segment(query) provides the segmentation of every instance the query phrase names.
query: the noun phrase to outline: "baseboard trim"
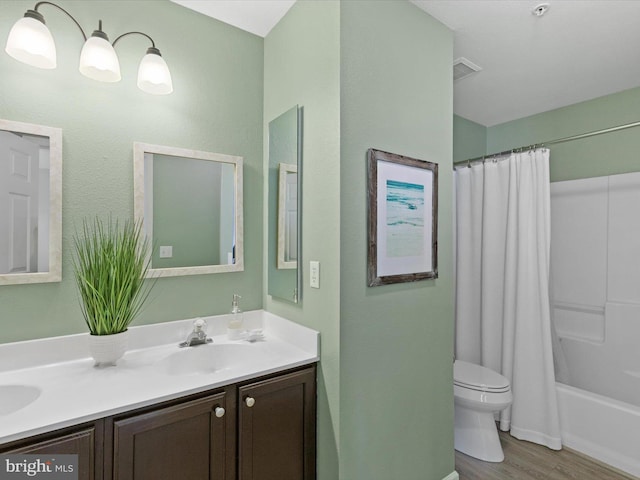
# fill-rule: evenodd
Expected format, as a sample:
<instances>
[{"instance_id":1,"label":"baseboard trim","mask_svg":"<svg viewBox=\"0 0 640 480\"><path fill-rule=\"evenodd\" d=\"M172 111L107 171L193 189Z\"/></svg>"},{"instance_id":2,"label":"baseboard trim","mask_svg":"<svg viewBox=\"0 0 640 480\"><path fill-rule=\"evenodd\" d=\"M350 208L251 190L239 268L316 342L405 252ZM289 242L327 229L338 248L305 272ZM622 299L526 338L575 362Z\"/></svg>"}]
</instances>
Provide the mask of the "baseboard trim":
<instances>
[{"instance_id":1,"label":"baseboard trim","mask_svg":"<svg viewBox=\"0 0 640 480\"><path fill-rule=\"evenodd\" d=\"M459 480L459 476L457 472L454 470L453 472L446 476L443 480Z\"/></svg>"}]
</instances>

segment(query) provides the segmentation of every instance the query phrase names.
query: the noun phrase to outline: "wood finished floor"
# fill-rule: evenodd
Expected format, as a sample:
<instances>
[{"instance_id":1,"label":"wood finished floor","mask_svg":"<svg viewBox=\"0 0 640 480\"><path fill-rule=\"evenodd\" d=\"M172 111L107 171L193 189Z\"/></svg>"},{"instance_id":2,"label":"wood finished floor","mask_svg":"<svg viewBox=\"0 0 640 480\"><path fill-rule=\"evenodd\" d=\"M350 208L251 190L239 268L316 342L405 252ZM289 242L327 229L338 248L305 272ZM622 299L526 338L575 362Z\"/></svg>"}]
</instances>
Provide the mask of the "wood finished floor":
<instances>
[{"instance_id":1,"label":"wood finished floor","mask_svg":"<svg viewBox=\"0 0 640 480\"><path fill-rule=\"evenodd\" d=\"M554 451L542 446L528 442L520 441L512 437L508 433L500 432L500 436L505 456L504 463L492 463L480 461L456 451L455 455L457 472L460 480L640 480L637 478L612 469L605 465L568 449Z\"/></svg>"}]
</instances>

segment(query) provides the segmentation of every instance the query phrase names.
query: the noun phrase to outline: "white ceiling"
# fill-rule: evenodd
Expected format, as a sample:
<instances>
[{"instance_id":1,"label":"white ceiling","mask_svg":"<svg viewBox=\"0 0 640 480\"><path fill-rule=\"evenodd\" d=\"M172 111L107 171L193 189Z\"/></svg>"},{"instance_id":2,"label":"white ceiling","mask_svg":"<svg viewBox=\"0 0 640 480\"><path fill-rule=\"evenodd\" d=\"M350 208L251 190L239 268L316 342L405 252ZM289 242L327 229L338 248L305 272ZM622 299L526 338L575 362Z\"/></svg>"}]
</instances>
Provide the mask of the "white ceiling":
<instances>
[{"instance_id":1,"label":"white ceiling","mask_svg":"<svg viewBox=\"0 0 640 480\"><path fill-rule=\"evenodd\" d=\"M454 110L456 114L487 126L497 124L631 88L640 86L640 0L545 0L551 5L544 17L536 17L530 12L544 0L413 0L414 3L454 30L454 59L465 57L484 69L480 72L460 80L454 84Z\"/></svg>"},{"instance_id":2,"label":"white ceiling","mask_svg":"<svg viewBox=\"0 0 640 480\"><path fill-rule=\"evenodd\" d=\"M294 4L296 0L170 0L175 3L257 35L265 37Z\"/></svg>"},{"instance_id":3,"label":"white ceiling","mask_svg":"<svg viewBox=\"0 0 640 480\"><path fill-rule=\"evenodd\" d=\"M464 57L483 68L480 72L454 83L454 113L486 126L490 126L631 88L640 86L640 0L545 0L551 6L544 17L533 16L531 11L544 0L410 0L454 31L454 59ZM294 0L171 0L177 3L264 37L296 1Z\"/></svg>"}]
</instances>

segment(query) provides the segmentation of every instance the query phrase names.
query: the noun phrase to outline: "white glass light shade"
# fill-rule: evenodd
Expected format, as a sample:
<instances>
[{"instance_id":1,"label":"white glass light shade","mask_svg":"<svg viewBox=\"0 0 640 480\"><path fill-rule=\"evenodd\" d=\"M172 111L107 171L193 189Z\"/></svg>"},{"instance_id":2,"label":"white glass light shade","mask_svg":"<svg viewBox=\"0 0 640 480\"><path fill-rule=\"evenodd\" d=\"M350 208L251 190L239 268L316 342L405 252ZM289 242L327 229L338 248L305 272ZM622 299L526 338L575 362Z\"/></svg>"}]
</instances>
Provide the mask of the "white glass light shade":
<instances>
[{"instance_id":1,"label":"white glass light shade","mask_svg":"<svg viewBox=\"0 0 640 480\"><path fill-rule=\"evenodd\" d=\"M56 47L52 36L45 24L33 18L25 17L16 22L13 26L9 34L6 45L5 50L10 56L19 61L32 66L45 69L51 69L56 68Z\"/></svg>"},{"instance_id":2,"label":"white glass light shade","mask_svg":"<svg viewBox=\"0 0 640 480\"><path fill-rule=\"evenodd\" d=\"M80 57L79 71L88 78L104 82L116 82L121 80L120 68L118 58L114 49L110 43L106 40L96 36L91 36L85 43L82 49Z\"/></svg>"},{"instance_id":3,"label":"white glass light shade","mask_svg":"<svg viewBox=\"0 0 640 480\"><path fill-rule=\"evenodd\" d=\"M137 86L144 92L156 95L162 95L169 94L173 92L172 80L170 72L166 63L160 55L153 53L147 53L141 61L138 71Z\"/></svg>"}]
</instances>

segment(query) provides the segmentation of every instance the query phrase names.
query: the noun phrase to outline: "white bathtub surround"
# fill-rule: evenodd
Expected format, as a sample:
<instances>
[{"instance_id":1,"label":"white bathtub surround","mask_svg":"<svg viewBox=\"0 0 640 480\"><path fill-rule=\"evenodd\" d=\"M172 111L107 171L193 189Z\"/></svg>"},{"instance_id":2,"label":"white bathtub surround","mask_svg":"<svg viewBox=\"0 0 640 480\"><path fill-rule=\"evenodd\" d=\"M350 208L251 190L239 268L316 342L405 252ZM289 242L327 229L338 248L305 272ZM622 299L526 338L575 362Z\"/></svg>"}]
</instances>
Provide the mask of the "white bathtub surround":
<instances>
[{"instance_id":1,"label":"white bathtub surround","mask_svg":"<svg viewBox=\"0 0 640 480\"><path fill-rule=\"evenodd\" d=\"M456 355L458 359L483 365L504 375L511 384L514 403L500 414L500 428L521 439L535 442L557 450L561 448L560 428L556 396L548 289L549 285L550 238L549 149L540 149L533 152L518 153L497 160L456 169L457 272L456 309Z\"/></svg>"},{"instance_id":2,"label":"white bathtub surround","mask_svg":"<svg viewBox=\"0 0 640 480\"><path fill-rule=\"evenodd\" d=\"M604 310L604 342L592 342L573 337L564 337L560 338L561 352L566 360L569 375L566 381L560 378L557 380L577 388L619 401L631 404L640 410L640 304L606 303Z\"/></svg>"},{"instance_id":3,"label":"white bathtub surround","mask_svg":"<svg viewBox=\"0 0 640 480\"><path fill-rule=\"evenodd\" d=\"M557 379L564 383L640 407L640 351L638 344L640 333L640 252L638 241L640 237L640 217L636 211L640 200L640 172L618 175L553 183L552 188L552 306L560 344L556 356L565 359L568 374Z\"/></svg>"},{"instance_id":4,"label":"white bathtub surround","mask_svg":"<svg viewBox=\"0 0 640 480\"><path fill-rule=\"evenodd\" d=\"M640 477L640 350L637 345L640 334L640 250L637 245L640 234L640 217L637 212L640 201L640 172L625 174L553 183L551 189L552 219L552 309L560 342L554 353L566 363L566 375L558 375L558 390L563 442L568 446Z\"/></svg>"},{"instance_id":5,"label":"white bathtub surround","mask_svg":"<svg viewBox=\"0 0 640 480\"><path fill-rule=\"evenodd\" d=\"M213 344L179 349L178 344L186 339L193 326L193 319L130 328L129 349L115 367L94 368L94 362L89 356L86 334L82 334L6 344L0 344L0 387L13 386L35 387L40 393L33 401L24 407L0 416L0 444L163 401L319 361L319 333L263 310L245 312L245 326L249 329L263 329L265 341L249 342L228 342L226 335L228 315L204 317L208 323L207 334L213 338ZM217 351L222 358L206 354ZM212 346L218 350L208 350Z\"/></svg>"}]
</instances>

